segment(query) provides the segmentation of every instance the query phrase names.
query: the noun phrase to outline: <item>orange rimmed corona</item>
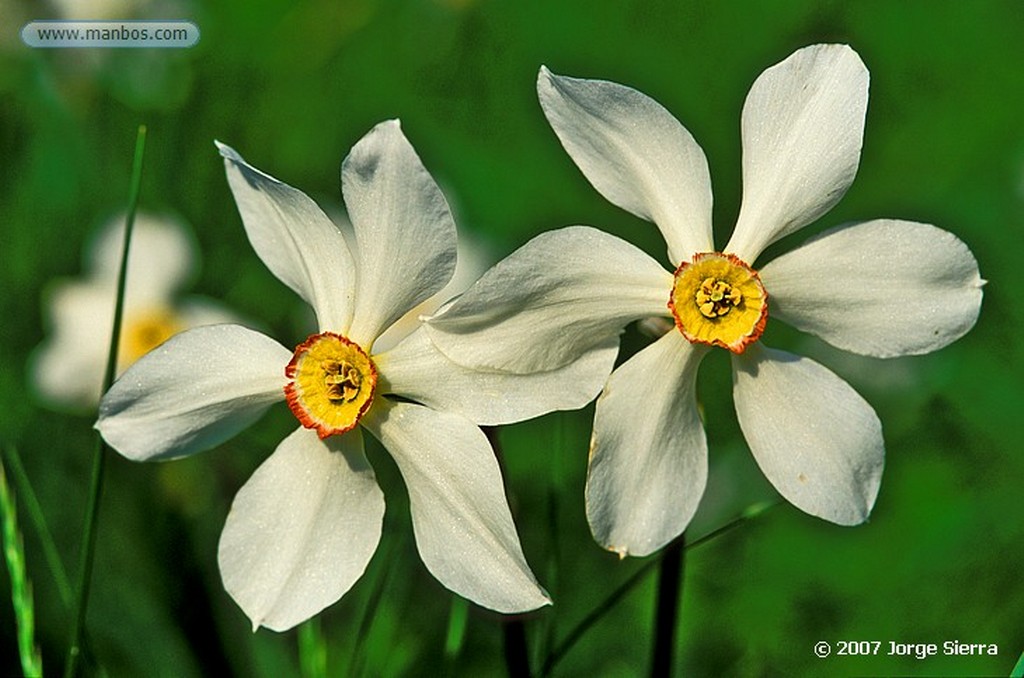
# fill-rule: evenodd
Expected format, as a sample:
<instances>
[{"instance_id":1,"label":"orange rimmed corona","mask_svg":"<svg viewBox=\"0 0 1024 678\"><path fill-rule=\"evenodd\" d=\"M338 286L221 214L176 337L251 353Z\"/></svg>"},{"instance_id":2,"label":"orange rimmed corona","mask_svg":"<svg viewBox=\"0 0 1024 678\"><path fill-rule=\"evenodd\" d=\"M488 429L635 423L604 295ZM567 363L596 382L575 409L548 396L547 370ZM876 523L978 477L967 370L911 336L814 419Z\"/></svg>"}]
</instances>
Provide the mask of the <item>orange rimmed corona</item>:
<instances>
[{"instance_id":1,"label":"orange rimmed corona","mask_svg":"<svg viewBox=\"0 0 1024 678\"><path fill-rule=\"evenodd\" d=\"M326 332L310 336L298 346L285 371L286 376L292 380L284 389L288 406L303 426L315 430L321 439L346 432L354 428L372 404L378 377L376 366L370 357L358 345L340 334Z\"/></svg>"},{"instance_id":2,"label":"orange rimmed corona","mask_svg":"<svg viewBox=\"0 0 1024 678\"><path fill-rule=\"evenodd\" d=\"M676 271L668 305L678 329L689 342L718 346L739 354L760 337L766 324L768 315L768 295L756 271L734 255L709 252L695 254L690 262L683 262Z\"/></svg>"}]
</instances>

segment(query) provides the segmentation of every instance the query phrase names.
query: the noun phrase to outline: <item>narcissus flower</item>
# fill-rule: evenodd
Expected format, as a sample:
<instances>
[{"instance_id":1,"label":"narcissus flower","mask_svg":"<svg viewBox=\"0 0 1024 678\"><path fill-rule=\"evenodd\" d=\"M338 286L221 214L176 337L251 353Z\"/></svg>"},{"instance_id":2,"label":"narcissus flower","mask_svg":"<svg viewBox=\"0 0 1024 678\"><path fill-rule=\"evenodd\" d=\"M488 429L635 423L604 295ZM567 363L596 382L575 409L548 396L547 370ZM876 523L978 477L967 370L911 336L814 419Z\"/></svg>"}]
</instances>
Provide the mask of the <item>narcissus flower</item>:
<instances>
[{"instance_id":1,"label":"narcissus flower","mask_svg":"<svg viewBox=\"0 0 1024 678\"><path fill-rule=\"evenodd\" d=\"M256 471L234 499L219 545L219 562L225 587L256 626L285 630L305 620L340 598L362 574L379 541L385 502L363 450L362 429L376 437L393 456L409 490L415 539L424 564L440 582L453 591L497 612L523 612L549 603L525 561L505 497L498 463L479 425L506 423L561 408L580 407L596 395L615 358L613 341L556 370L525 378L467 370L442 357L420 328L384 352L374 352L374 340L406 313L446 285L456 265L456 230L445 199L394 120L377 126L356 144L342 165L342 191L354 232L352 247L319 207L303 193L251 167L232 149L220 145L229 181L251 244L271 272L313 306L320 329L291 350L259 333L230 324L180 334L131 368L104 397L97 427L110 444L128 458L143 460L175 458L215 446L252 423L270 404L283 399L301 424Z\"/></svg>"},{"instance_id":2,"label":"narcissus flower","mask_svg":"<svg viewBox=\"0 0 1024 678\"><path fill-rule=\"evenodd\" d=\"M816 220L842 198L858 168L868 91L868 72L857 54L845 45L817 45L802 49L760 75L749 92L742 115L744 197L732 239L719 251L712 242L710 178L704 153L683 126L655 101L633 89L611 82L560 77L542 67L537 86L543 110L565 149L595 188L614 204L656 224L668 243L669 272L634 246L589 227L572 227L540 235L491 270L453 305L429 321L429 334L442 351L463 365L516 372L556 368L631 321L660 315L670 317L676 327L614 371L597 403L586 490L588 519L597 542L622 555L649 555L682 532L694 514L707 480L707 446L697 407L695 387L698 364L716 346L731 353L734 401L741 429L760 468L784 498L806 512L838 524L853 525L866 520L877 496L884 460L881 425L873 409L846 383L817 362L764 346L760 339L767 323L779 319L843 349L877 358L921 354L943 347L966 333L976 321L982 296L978 265L968 248L953 235L930 225L887 219L837 226L760 267L755 261L768 245ZM513 340L522 348L516 354L493 350Z\"/></svg>"},{"instance_id":3,"label":"narcissus flower","mask_svg":"<svg viewBox=\"0 0 1024 678\"><path fill-rule=\"evenodd\" d=\"M52 333L40 346L33 357L30 369L32 381L41 397L51 404L63 407L95 407L100 398L110 343L125 222L122 217L109 222L89 251L86 276L80 280L59 282L50 292L47 301ZM129 257L117 372L121 372L147 352L178 332L192 327L238 321L237 316L211 300L195 296L177 298L176 294L192 273L197 259L192 243L180 225L171 219L141 213L136 217Z\"/></svg>"}]
</instances>

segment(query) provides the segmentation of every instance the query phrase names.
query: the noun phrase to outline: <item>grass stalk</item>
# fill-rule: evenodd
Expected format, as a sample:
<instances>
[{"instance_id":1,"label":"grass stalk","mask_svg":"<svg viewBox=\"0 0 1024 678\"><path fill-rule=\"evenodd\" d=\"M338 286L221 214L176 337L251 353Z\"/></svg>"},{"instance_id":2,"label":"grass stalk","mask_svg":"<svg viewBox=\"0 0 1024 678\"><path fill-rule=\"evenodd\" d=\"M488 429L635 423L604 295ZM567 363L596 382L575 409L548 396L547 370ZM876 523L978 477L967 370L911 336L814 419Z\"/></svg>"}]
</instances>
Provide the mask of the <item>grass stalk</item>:
<instances>
[{"instance_id":1,"label":"grass stalk","mask_svg":"<svg viewBox=\"0 0 1024 678\"><path fill-rule=\"evenodd\" d=\"M34 609L31 586L26 570L23 540L17 525L17 506L13 493L8 485L3 462L0 460L0 511L2 519L2 536L4 556L11 581L11 596L14 612L17 632L18 650L24 676L42 676L42 665L41 656L34 639Z\"/></svg>"},{"instance_id":2,"label":"grass stalk","mask_svg":"<svg viewBox=\"0 0 1024 678\"><path fill-rule=\"evenodd\" d=\"M94 557L99 504L102 491L105 463L108 447L97 432L91 475L90 490L84 518L79 560L77 596L64 673L65 678L71 678L78 675ZM123 312L129 248L137 209L141 183L146 134L146 126L140 126L137 132L126 222L118 283L112 335L103 387L104 392L110 387L116 375L117 360Z\"/></svg>"}]
</instances>

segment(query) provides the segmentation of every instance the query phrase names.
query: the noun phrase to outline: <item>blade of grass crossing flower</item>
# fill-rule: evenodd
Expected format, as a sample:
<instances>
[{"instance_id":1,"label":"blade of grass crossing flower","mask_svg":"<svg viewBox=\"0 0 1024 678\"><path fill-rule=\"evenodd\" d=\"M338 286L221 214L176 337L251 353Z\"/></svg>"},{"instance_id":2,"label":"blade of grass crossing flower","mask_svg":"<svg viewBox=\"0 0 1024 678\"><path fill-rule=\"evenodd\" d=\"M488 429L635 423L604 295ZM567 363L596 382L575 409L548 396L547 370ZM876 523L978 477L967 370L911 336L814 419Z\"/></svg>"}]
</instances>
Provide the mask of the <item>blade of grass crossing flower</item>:
<instances>
[{"instance_id":1,"label":"blade of grass crossing flower","mask_svg":"<svg viewBox=\"0 0 1024 678\"><path fill-rule=\"evenodd\" d=\"M5 457L15 488L38 535L46 562L65 607L70 610L73 600L73 593L66 569L59 555L56 545L37 498L22 464L19 452L16 447L11 446L5 450Z\"/></svg>"},{"instance_id":2,"label":"blade of grass crossing flower","mask_svg":"<svg viewBox=\"0 0 1024 678\"><path fill-rule=\"evenodd\" d=\"M99 502L102 489L105 459L108 448L97 431L91 477L90 492L83 522L83 531L80 548L78 594L72 624L64 675L69 678L78 674L93 562ZM146 126L140 126L137 132L123 246L119 273L112 335L103 387L104 392L111 386L115 376L123 309L128 255L140 191L146 134Z\"/></svg>"},{"instance_id":3,"label":"blade of grass crossing flower","mask_svg":"<svg viewBox=\"0 0 1024 678\"><path fill-rule=\"evenodd\" d=\"M606 614L657 566L665 555L664 551L649 560L599 604L567 634L564 640L546 657L540 675L545 676L550 675L557 663L567 654L592 626ZM686 545L683 550L690 551L711 541L760 516L768 510L782 504L781 499L770 502L759 502L748 507L738 517L707 534Z\"/></svg>"},{"instance_id":4,"label":"blade of grass crossing flower","mask_svg":"<svg viewBox=\"0 0 1024 678\"><path fill-rule=\"evenodd\" d=\"M2 534L4 555L11 582L11 596L16 623L19 654L24 676L42 676L42 665L40 653L34 642L34 609L31 588L26 572L23 542L17 523L17 508L14 496L7 483L4 465L0 460L0 512L2 512Z\"/></svg>"},{"instance_id":5,"label":"blade of grass crossing flower","mask_svg":"<svg viewBox=\"0 0 1024 678\"><path fill-rule=\"evenodd\" d=\"M300 673L303 678L327 678L327 647L320 623L319 617L313 617L300 626L298 632L298 638Z\"/></svg>"}]
</instances>

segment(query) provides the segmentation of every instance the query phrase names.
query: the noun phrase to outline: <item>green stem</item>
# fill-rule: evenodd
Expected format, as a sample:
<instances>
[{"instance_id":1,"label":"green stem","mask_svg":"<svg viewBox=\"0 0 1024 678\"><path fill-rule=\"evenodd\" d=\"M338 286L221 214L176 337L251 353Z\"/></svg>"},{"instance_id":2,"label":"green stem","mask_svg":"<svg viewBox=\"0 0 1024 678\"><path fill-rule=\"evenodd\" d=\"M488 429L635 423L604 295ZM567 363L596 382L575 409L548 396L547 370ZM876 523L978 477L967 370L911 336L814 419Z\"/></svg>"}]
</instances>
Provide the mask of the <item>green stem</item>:
<instances>
[{"instance_id":1,"label":"green stem","mask_svg":"<svg viewBox=\"0 0 1024 678\"><path fill-rule=\"evenodd\" d=\"M665 554L664 552L646 562L632 575L606 598L567 634L565 638L545 659L541 673L542 676L550 675L557 663L569 652L588 630L623 598L656 566L660 563ZM780 499L773 502L764 502L752 505L743 511L740 516L683 547L685 551L690 551L723 535L780 504Z\"/></svg>"},{"instance_id":2,"label":"green stem","mask_svg":"<svg viewBox=\"0 0 1024 678\"><path fill-rule=\"evenodd\" d=\"M531 676L529 654L524 622L520 617L504 618L502 626L504 645L504 656L508 675L512 677ZM481 427L491 445L503 478L505 495L509 497L509 489L506 477L502 446L498 435L499 429L495 427ZM511 510L512 503L510 500L509 505Z\"/></svg>"},{"instance_id":3,"label":"green stem","mask_svg":"<svg viewBox=\"0 0 1024 678\"><path fill-rule=\"evenodd\" d=\"M685 570L685 534L666 548L658 566L658 584L656 589L654 635L652 651L651 677L667 677L672 675L672 670L680 597Z\"/></svg>"},{"instance_id":4,"label":"green stem","mask_svg":"<svg viewBox=\"0 0 1024 678\"><path fill-rule=\"evenodd\" d=\"M315 616L305 622L299 627L298 636L300 675L304 678L327 678L327 648L320 624L319 617Z\"/></svg>"},{"instance_id":5,"label":"green stem","mask_svg":"<svg viewBox=\"0 0 1024 678\"><path fill-rule=\"evenodd\" d=\"M78 675L95 548L99 502L102 490L105 462L108 447L98 433L94 452L89 496L84 518L80 552L78 594L69 643L64 675L68 678ZM112 335L103 387L104 392L111 386L115 378L123 310L129 248L138 204L141 182L146 133L146 126L139 126L134 153L132 176L118 283Z\"/></svg>"},{"instance_id":6,"label":"green stem","mask_svg":"<svg viewBox=\"0 0 1024 678\"><path fill-rule=\"evenodd\" d=\"M532 675L530 670L524 620L516 618L505 620L503 624L504 653L507 671L509 678L528 678Z\"/></svg>"}]
</instances>

